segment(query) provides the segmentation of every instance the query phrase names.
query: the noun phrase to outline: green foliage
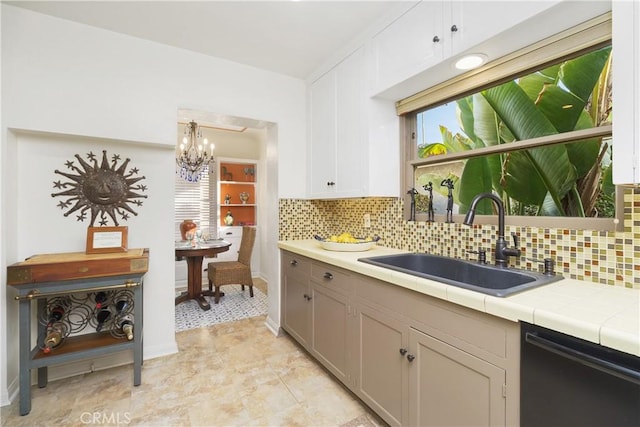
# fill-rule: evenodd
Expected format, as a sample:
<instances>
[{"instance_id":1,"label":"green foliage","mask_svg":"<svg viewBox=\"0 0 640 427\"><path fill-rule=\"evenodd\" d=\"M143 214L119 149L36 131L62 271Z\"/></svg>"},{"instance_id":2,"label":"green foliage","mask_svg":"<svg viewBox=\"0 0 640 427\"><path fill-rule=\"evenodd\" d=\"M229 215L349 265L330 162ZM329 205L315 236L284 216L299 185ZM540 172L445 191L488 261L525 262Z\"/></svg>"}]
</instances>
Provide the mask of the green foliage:
<instances>
[{"instance_id":1,"label":"green foliage","mask_svg":"<svg viewBox=\"0 0 640 427\"><path fill-rule=\"evenodd\" d=\"M456 101L459 125L465 134L453 134L441 126L442 142L428 147L431 152L440 151L455 152L529 139L598 126L600 118L610 116L610 105L599 101L610 98L608 80L610 65L611 47L606 47L550 67L521 78L482 91ZM522 215L552 215L583 216L595 211L597 216L611 216L615 191L610 181L610 164L603 168L600 162L606 146L600 138L565 144L548 146L468 159L459 178L456 200L462 213L466 212L474 196L478 193L492 191L502 197L510 212ZM488 203L479 206L478 213L492 214L492 205ZM592 194L599 194L594 201L589 201ZM598 111L605 108L609 111Z\"/></svg>"}]
</instances>

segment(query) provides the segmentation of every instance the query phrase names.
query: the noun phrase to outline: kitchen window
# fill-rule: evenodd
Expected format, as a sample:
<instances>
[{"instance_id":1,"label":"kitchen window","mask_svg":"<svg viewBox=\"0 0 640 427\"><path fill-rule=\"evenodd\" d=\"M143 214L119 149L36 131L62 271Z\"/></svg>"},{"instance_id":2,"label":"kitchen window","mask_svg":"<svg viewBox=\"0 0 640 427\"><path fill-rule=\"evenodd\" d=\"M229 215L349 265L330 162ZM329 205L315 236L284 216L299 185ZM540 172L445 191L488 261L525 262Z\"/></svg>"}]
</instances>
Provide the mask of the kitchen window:
<instances>
[{"instance_id":1,"label":"kitchen window","mask_svg":"<svg viewBox=\"0 0 640 427\"><path fill-rule=\"evenodd\" d=\"M620 201L611 179L612 122L613 112L611 77L612 73L611 16L607 14L472 71L398 102L398 113L404 117L407 138L405 150L405 181L414 198L415 220L426 220L430 193L437 220L450 208L454 214L465 214L474 196L484 192L493 192L503 200L512 224L595 229L615 229L621 209L616 209ZM494 215L493 206L487 199L478 204L477 214ZM453 206L446 204L449 193L453 198Z\"/></svg>"}]
</instances>

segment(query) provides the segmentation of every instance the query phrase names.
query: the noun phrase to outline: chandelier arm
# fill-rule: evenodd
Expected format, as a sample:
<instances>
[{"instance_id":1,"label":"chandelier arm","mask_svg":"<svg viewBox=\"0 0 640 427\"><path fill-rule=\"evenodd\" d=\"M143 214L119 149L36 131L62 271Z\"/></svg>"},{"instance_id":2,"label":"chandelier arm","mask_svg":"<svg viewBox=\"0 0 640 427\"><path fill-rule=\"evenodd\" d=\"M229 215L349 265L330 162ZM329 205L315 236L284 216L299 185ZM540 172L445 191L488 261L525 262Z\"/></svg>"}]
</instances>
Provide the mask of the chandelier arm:
<instances>
[{"instance_id":1,"label":"chandelier arm","mask_svg":"<svg viewBox=\"0 0 640 427\"><path fill-rule=\"evenodd\" d=\"M176 164L177 168L176 172L187 181L197 182L206 169L210 162L213 162L213 154L214 144L209 145L210 154L207 151L208 140L202 140L202 131L196 122L192 120L185 125L183 143L176 146Z\"/></svg>"}]
</instances>

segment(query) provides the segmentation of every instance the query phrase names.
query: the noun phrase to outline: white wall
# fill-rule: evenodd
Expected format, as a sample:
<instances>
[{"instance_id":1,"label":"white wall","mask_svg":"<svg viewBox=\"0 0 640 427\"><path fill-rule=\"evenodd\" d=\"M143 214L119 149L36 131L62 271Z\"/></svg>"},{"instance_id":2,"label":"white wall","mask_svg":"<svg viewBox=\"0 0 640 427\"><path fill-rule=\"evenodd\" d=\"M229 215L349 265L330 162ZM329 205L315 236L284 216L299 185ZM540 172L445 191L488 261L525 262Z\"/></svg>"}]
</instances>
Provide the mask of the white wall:
<instances>
[{"instance_id":1,"label":"white wall","mask_svg":"<svg viewBox=\"0 0 640 427\"><path fill-rule=\"evenodd\" d=\"M303 197L305 192L303 176L305 160L305 86L304 81L23 10L2 3L1 7L2 56L2 143L0 150L2 166L0 178L2 201L0 216L0 260L3 278L0 309L8 317L0 323L1 342L0 391L3 406L17 390L17 306L6 293L6 266L32 254L46 251L84 251L85 228L73 218L64 218L56 208L50 194L55 170L74 154L105 149L129 156L146 176L149 198L139 210L139 216L129 221L130 247L149 247L151 260L145 283L145 357L153 357L175 350L173 307L174 289L165 279L174 277L173 246L173 149L177 132L176 115L178 109L185 108L268 121L277 124L277 139L267 138L268 205L269 231L265 231L265 254L277 255L277 197ZM277 283L277 270L270 268L262 272L270 283ZM278 304L278 292L270 293L270 306ZM46 133L33 136L31 130ZM39 220L38 210L47 216Z\"/></svg>"}]
</instances>

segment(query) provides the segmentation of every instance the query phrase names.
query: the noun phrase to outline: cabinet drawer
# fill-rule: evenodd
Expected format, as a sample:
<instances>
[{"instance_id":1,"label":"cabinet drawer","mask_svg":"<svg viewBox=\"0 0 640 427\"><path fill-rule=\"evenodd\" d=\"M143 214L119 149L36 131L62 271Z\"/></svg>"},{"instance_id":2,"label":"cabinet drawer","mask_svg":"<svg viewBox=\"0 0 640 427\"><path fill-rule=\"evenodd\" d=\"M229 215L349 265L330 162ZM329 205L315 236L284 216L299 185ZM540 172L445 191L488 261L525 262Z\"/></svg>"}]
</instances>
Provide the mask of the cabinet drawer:
<instances>
[{"instance_id":1,"label":"cabinet drawer","mask_svg":"<svg viewBox=\"0 0 640 427\"><path fill-rule=\"evenodd\" d=\"M242 227L220 227L218 233L218 237L223 239L227 239L235 237L241 238L242 234Z\"/></svg>"},{"instance_id":2,"label":"cabinet drawer","mask_svg":"<svg viewBox=\"0 0 640 427\"><path fill-rule=\"evenodd\" d=\"M302 256L286 252L282 252L282 275L300 275L308 277L311 271L311 262L309 259Z\"/></svg>"},{"instance_id":3,"label":"cabinet drawer","mask_svg":"<svg viewBox=\"0 0 640 427\"><path fill-rule=\"evenodd\" d=\"M316 283L324 285L330 288L343 293L352 293L353 285L350 275L344 271L335 267L322 263L313 262L311 266L311 278Z\"/></svg>"}]
</instances>

